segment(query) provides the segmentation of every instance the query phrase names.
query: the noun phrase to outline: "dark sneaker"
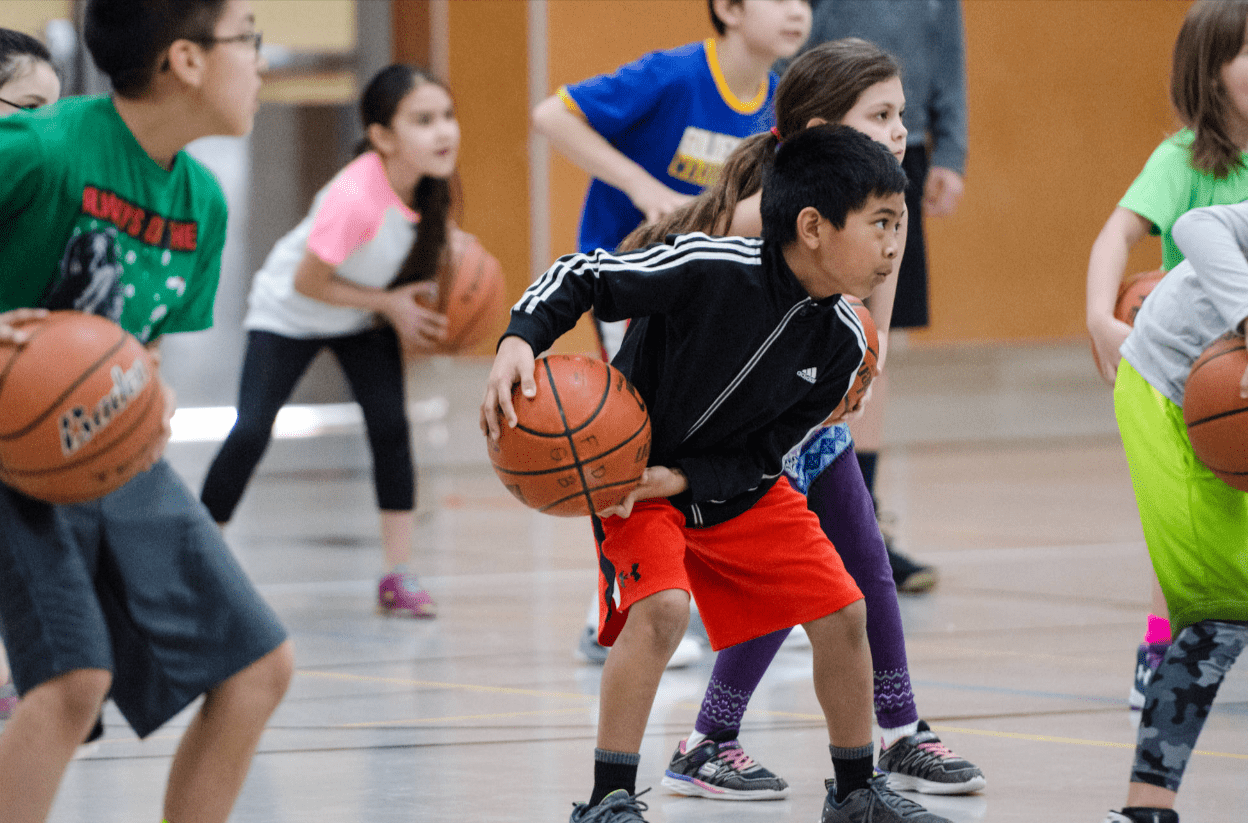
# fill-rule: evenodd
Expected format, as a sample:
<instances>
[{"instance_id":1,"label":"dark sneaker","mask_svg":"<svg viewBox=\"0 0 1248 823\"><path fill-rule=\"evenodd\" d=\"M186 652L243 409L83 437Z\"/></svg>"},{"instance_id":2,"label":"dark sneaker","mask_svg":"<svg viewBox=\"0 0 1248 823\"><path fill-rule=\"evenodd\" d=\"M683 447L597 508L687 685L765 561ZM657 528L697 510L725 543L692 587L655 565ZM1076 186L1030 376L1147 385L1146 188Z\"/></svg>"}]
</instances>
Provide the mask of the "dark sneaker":
<instances>
[{"instance_id":1,"label":"dark sneaker","mask_svg":"<svg viewBox=\"0 0 1248 823\"><path fill-rule=\"evenodd\" d=\"M1157 643L1151 644L1141 643L1137 651L1137 659L1132 686L1129 696L1129 707L1134 710L1141 710L1145 702L1145 693L1153 675L1170 647L1170 643Z\"/></svg>"},{"instance_id":2,"label":"dark sneaker","mask_svg":"<svg viewBox=\"0 0 1248 823\"><path fill-rule=\"evenodd\" d=\"M787 782L759 764L745 753L737 740L722 743L706 738L688 751L683 739L678 745L661 784L678 794L725 800L777 800L787 797L789 790Z\"/></svg>"},{"instance_id":3,"label":"dark sneaker","mask_svg":"<svg viewBox=\"0 0 1248 823\"><path fill-rule=\"evenodd\" d=\"M878 770L887 774L891 788L901 791L914 791L930 794L963 794L982 790L987 784L981 770L948 749L924 721L919 721L918 732L896 741L881 752L877 766Z\"/></svg>"},{"instance_id":4,"label":"dark sneaker","mask_svg":"<svg viewBox=\"0 0 1248 823\"><path fill-rule=\"evenodd\" d=\"M903 554L893 549L891 543L886 540L887 553L896 586L899 593L908 594L921 594L930 591L937 583L937 571L932 567L920 564Z\"/></svg>"},{"instance_id":5,"label":"dark sneaker","mask_svg":"<svg viewBox=\"0 0 1248 823\"><path fill-rule=\"evenodd\" d=\"M1121 812L1110 811L1103 823L1179 823L1179 816L1174 810L1151 808L1132 807Z\"/></svg>"},{"instance_id":6,"label":"dark sneaker","mask_svg":"<svg viewBox=\"0 0 1248 823\"><path fill-rule=\"evenodd\" d=\"M637 798L650 790L644 790L636 795L630 795L625 789L619 789L610 793L596 806L574 803L574 808L570 818L570 823L646 823L641 813L648 809L648 805Z\"/></svg>"},{"instance_id":7,"label":"dark sneaker","mask_svg":"<svg viewBox=\"0 0 1248 823\"><path fill-rule=\"evenodd\" d=\"M898 794L889 788L885 775L878 774L870 779L868 787L853 791L840 803L835 802L835 785L833 780L824 781L828 791L820 823L904 823L953 823L948 819L929 812L920 805Z\"/></svg>"}]
</instances>

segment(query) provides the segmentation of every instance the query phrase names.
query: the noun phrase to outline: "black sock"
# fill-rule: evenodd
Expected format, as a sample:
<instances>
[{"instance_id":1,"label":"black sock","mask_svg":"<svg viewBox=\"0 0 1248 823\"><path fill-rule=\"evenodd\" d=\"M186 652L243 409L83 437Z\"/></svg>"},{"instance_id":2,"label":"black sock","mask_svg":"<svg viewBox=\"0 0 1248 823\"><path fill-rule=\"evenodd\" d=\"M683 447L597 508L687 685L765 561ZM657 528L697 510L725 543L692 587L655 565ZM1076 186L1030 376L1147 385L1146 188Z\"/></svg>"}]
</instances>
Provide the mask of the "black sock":
<instances>
[{"instance_id":1,"label":"black sock","mask_svg":"<svg viewBox=\"0 0 1248 823\"><path fill-rule=\"evenodd\" d=\"M833 764L836 783L836 801L841 803L850 792L868 787L868 782L874 773L873 743L865 746L854 748L840 748L833 745L829 746Z\"/></svg>"},{"instance_id":2,"label":"black sock","mask_svg":"<svg viewBox=\"0 0 1248 823\"><path fill-rule=\"evenodd\" d=\"M857 451L856 449L855 453L864 479L865 486L874 499L874 487L876 472L878 453L874 451Z\"/></svg>"},{"instance_id":3,"label":"black sock","mask_svg":"<svg viewBox=\"0 0 1248 823\"><path fill-rule=\"evenodd\" d=\"M1179 823L1179 818L1176 811L1151 807L1123 807L1121 813L1136 823Z\"/></svg>"},{"instance_id":4,"label":"black sock","mask_svg":"<svg viewBox=\"0 0 1248 823\"><path fill-rule=\"evenodd\" d=\"M594 787L588 805L592 807L600 803L602 799L615 790L624 789L631 795L636 795L636 778L640 757L640 753L624 753L595 749L594 776Z\"/></svg>"}]
</instances>

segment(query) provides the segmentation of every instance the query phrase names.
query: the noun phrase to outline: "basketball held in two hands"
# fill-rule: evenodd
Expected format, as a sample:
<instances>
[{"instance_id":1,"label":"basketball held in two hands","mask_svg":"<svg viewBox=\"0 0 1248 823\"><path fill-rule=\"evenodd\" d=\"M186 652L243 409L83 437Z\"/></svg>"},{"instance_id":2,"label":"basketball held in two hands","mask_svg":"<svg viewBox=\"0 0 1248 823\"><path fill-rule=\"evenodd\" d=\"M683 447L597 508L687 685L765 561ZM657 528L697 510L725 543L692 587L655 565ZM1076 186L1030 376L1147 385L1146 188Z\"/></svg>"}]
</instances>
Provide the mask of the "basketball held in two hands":
<instances>
[{"instance_id":1,"label":"basketball held in two hands","mask_svg":"<svg viewBox=\"0 0 1248 823\"><path fill-rule=\"evenodd\" d=\"M448 325L445 336L430 353L453 354L466 352L483 341L497 336L505 322L507 311L503 273L500 262L482 246L475 236L455 229L450 240L450 263L442 268L439 277L436 303L418 298L418 302L446 316Z\"/></svg>"},{"instance_id":2,"label":"basketball held in two hands","mask_svg":"<svg viewBox=\"0 0 1248 823\"><path fill-rule=\"evenodd\" d=\"M515 428L502 424L499 440L486 439L491 463L508 491L525 505L548 514L573 517L598 512L620 503L640 482L648 462L651 438L650 422L644 401L621 372L600 359L576 355L552 355L536 360L536 395L526 399L516 385L511 398L519 422Z\"/></svg>"},{"instance_id":3,"label":"basketball held in two hands","mask_svg":"<svg viewBox=\"0 0 1248 823\"><path fill-rule=\"evenodd\" d=\"M136 338L105 318L71 311L57 311L21 327L31 333L24 344L0 343L0 481L31 497L58 504L86 502L110 493L147 468L153 452L164 435L164 397L152 355Z\"/></svg>"}]
</instances>

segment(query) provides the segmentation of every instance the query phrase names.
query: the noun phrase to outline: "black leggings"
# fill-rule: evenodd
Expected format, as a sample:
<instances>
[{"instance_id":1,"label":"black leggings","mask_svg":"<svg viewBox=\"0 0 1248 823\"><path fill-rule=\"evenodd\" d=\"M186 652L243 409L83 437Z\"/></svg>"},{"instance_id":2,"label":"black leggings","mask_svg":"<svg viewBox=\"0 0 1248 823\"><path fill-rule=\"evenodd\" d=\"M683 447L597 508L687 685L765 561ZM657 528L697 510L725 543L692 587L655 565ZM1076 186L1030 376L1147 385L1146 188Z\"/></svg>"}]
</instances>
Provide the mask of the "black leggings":
<instances>
[{"instance_id":1,"label":"black leggings","mask_svg":"<svg viewBox=\"0 0 1248 823\"><path fill-rule=\"evenodd\" d=\"M240 384L237 420L208 471L200 498L218 524L229 521L255 468L267 448L276 415L315 356L323 347L329 347L342 367L356 401L362 409L373 460L374 485L379 508L384 511L411 511L415 503L415 476L405 404L403 364L395 332L388 326L348 336L298 339L263 331L249 331Z\"/></svg>"}]
</instances>

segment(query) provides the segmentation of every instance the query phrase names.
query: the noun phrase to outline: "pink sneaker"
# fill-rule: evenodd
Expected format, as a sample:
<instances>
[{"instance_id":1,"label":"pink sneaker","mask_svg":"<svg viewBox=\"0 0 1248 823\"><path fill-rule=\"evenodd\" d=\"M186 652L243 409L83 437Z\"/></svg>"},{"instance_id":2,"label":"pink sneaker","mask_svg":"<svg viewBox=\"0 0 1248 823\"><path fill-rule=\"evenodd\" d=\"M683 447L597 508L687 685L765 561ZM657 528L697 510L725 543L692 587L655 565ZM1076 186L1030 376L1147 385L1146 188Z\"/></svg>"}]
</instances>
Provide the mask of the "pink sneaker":
<instances>
[{"instance_id":1,"label":"pink sneaker","mask_svg":"<svg viewBox=\"0 0 1248 823\"><path fill-rule=\"evenodd\" d=\"M386 575L380 580L378 593L379 603L378 609L384 614L420 618L431 618L436 616L436 606L428 592L421 587L416 575L406 572L397 571Z\"/></svg>"},{"instance_id":2,"label":"pink sneaker","mask_svg":"<svg viewBox=\"0 0 1248 823\"><path fill-rule=\"evenodd\" d=\"M14 685L11 680L0 685L0 720L8 719L16 707L19 700Z\"/></svg>"}]
</instances>

